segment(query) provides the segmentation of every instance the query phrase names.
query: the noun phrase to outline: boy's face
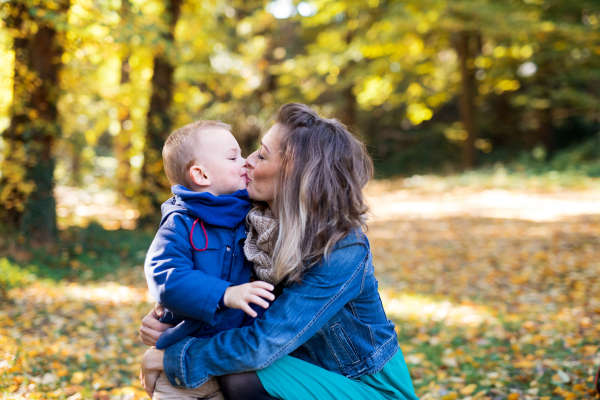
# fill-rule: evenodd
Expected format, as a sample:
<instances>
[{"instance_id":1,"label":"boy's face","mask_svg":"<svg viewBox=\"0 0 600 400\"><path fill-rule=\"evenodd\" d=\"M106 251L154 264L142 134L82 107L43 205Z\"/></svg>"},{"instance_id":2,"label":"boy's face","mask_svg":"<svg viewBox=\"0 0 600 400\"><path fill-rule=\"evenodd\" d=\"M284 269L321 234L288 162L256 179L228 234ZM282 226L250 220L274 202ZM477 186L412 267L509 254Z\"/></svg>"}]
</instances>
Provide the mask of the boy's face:
<instances>
[{"instance_id":1,"label":"boy's face","mask_svg":"<svg viewBox=\"0 0 600 400\"><path fill-rule=\"evenodd\" d=\"M246 188L246 179L248 170L245 167L246 161L241 155L241 151L238 143L232 134L228 130L218 127L212 127L202 131L199 146L197 164L201 165L205 176L211 181L207 191L216 196L226 194L230 194Z\"/></svg>"}]
</instances>

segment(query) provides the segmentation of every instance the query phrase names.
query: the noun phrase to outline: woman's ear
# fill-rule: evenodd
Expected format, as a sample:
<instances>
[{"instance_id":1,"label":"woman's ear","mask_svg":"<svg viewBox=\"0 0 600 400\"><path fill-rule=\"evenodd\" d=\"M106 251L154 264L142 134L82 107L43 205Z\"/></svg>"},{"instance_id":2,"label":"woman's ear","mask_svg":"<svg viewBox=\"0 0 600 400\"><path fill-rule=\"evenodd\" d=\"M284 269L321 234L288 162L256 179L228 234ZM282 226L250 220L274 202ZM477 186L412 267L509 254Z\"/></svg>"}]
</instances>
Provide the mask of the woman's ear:
<instances>
[{"instance_id":1,"label":"woman's ear","mask_svg":"<svg viewBox=\"0 0 600 400\"><path fill-rule=\"evenodd\" d=\"M189 170L190 177L192 181L193 182L197 185L201 187L206 187L210 186L211 182L206 175L203 167L199 165L193 165Z\"/></svg>"}]
</instances>

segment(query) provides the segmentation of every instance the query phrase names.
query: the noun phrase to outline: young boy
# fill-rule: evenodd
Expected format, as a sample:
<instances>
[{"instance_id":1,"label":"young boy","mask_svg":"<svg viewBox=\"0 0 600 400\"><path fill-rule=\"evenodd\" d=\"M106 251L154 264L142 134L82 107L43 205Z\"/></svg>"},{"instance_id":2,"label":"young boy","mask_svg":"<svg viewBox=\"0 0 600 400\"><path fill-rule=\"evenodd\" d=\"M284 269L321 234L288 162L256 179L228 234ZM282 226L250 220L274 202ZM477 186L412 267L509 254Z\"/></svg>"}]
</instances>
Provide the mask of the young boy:
<instances>
[{"instance_id":1,"label":"young boy","mask_svg":"<svg viewBox=\"0 0 600 400\"><path fill-rule=\"evenodd\" d=\"M249 283L252 265L244 256L245 218L251 206L246 189L246 176L245 159L241 157L240 147L230 131L229 125L216 121L197 121L173 132L166 141L163 151L164 170L171 184L174 196L162 205L162 218L159 229L148 252L145 263L145 273L151 295L166 308L161 322L176 325L164 333L155 345L159 349L163 349L189 336L205 338L222 331L243 326L250 320L244 313L256 318L257 314L249 302L267 308L269 303L263 299L273 300L272 285L259 281ZM188 390L172 386L163 371L156 384L153 400L178 399L223 399L216 378L212 378L198 388Z\"/></svg>"}]
</instances>

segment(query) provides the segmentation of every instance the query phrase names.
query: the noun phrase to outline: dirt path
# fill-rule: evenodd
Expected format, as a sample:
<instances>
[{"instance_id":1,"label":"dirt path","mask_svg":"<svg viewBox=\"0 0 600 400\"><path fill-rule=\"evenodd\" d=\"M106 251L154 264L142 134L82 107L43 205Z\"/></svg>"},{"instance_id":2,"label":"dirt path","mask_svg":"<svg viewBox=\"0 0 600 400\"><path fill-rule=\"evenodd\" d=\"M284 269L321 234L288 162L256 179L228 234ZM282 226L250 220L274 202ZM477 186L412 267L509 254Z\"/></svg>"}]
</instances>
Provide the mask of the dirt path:
<instances>
[{"instance_id":1,"label":"dirt path","mask_svg":"<svg viewBox=\"0 0 600 400\"><path fill-rule=\"evenodd\" d=\"M552 193L537 193L533 191L513 191L498 189L479 191L471 191L464 189L456 189L450 192L435 194L428 194L406 189L389 192L384 191L375 184L368 192L368 200L372 208L375 222L393 219L430 219L461 216L491 218L515 219L531 221L557 221L567 218L586 215L600 215L600 191L596 190L576 191L563 191Z\"/></svg>"}]
</instances>

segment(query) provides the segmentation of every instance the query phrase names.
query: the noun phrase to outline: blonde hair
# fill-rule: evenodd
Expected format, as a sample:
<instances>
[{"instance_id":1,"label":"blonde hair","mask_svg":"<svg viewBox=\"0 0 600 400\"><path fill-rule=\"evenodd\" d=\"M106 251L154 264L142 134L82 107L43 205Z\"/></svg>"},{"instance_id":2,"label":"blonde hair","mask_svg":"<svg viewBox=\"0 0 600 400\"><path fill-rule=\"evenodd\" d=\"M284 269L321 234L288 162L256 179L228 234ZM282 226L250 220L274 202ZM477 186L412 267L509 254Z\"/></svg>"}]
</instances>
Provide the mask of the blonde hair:
<instances>
[{"instance_id":1,"label":"blonde hair","mask_svg":"<svg viewBox=\"0 0 600 400\"><path fill-rule=\"evenodd\" d=\"M231 126L220 121L210 120L201 120L196 122L189 124L172 132L166 141L162 151L164 170L171 185L182 185L189 188L191 181L189 174L189 170L197 160L198 154L197 150L200 143L199 133L206 128L217 127L223 128L231 132Z\"/></svg>"},{"instance_id":2,"label":"blonde hair","mask_svg":"<svg viewBox=\"0 0 600 400\"><path fill-rule=\"evenodd\" d=\"M303 274L310 268L329 255L337 242L358 228L366 229L366 216L369 210L362 191L373 175L373 164L364 144L349 132L343 124L334 119L324 119L306 105L292 103L282 106L277 113L274 121L279 124L281 165L275 179L274 209L279 221L279 235L275 246L273 259L274 273L277 280L301 282Z\"/></svg>"}]
</instances>

